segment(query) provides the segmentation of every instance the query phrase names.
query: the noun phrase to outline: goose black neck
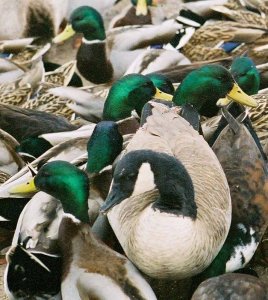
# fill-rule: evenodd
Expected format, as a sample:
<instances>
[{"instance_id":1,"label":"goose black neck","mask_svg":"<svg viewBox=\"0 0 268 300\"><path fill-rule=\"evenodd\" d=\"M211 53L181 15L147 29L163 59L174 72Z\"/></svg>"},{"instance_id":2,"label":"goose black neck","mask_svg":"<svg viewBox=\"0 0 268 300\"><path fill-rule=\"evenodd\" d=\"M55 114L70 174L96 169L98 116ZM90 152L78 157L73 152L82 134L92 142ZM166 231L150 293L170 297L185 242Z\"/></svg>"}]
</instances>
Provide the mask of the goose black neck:
<instances>
[{"instance_id":1,"label":"goose black neck","mask_svg":"<svg viewBox=\"0 0 268 300\"><path fill-rule=\"evenodd\" d=\"M161 211L159 212L164 212L187 217L196 218L197 214L197 207L194 198L194 189L191 177L181 162L174 157L163 153L154 152L150 150L142 150L140 151L135 151L140 158L140 164L148 162L154 175L154 181L156 186L159 191L160 196L153 205L153 208Z\"/></svg>"}]
</instances>

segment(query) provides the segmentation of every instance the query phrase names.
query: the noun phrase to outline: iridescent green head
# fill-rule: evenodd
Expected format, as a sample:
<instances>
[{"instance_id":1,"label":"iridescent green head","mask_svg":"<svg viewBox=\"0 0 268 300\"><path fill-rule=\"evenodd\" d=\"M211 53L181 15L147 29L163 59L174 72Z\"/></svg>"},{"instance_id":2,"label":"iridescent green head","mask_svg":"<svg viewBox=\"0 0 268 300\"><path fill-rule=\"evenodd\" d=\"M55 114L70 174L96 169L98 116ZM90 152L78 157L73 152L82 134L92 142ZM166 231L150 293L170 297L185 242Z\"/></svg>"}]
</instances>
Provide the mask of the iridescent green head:
<instances>
[{"instance_id":1,"label":"iridescent green head","mask_svg":"<svg viewBox=\"0 0 268 300\"><path fill-rule=\"evenodd\" d=\"M238 85L239 85L244 92L250 95L257 94L260 86L260 77L259 72L256 67L254 63L250 58L246 57L241 57L234 59L234 60L230 68L230 71Z\"/></svg>"},{"instance_id":2,"label":"iridescent green head","mask_svg":"<svg viewBox=\"0 0 268 300\"><path fill-rule=\"evenodd\" d=\"M68 24L62 33L61 33L53 39L53 42L58 43L68 39L76 33L83 33L85 39L89 41L94 40L105 40L106 37L104 25L102 17L98 11L91 7L87 6L81 6L73 11L70 17L70 24Z\"/></svg>"},{"instance_id":3,"label":"iridescent green head","mask_svg":"<svg viewBox=\"0 0 268 300\"><path fill-rule=\"evenodd\" d=\"M88 222L88 205L87 203L89 195L89 181L87 175L82 171L76 167L69 163L65 161L54 161L48 163L41 167L38 173L34 179L35 186L40 190L45 192L60 200L62 204L65 213L69 213L73 215L79 219L84 222Z\"/></svg>"},{"instance_id":4,"label":"iridescent green head","mask_svg":"<svg viewBox=\"0 0 268 300\"><path fill-rule=\"evenodd\" d=\"M136 111L140 116L144 104L150 100L154 97L161 99L168 100L170 96L166 94L161 92L156 88L151 80L146 76L139 74L130 74L123 77L114 83L110 90L104 105L103 116L103 120L110 120L117 121L125 118L131 115L132 110L136 110Z\"/></svg>"},{"instance_id":5,"label":"iridescent green head","mask_svg":"<svg viewBox=\"0 0 268 300\"><path fill-rule=\"evenodd\" d=\"M95 9L91 7L87 6L82 6L80 7L79 7L73 11L70 17L70 23L71 23L74 30L74 31L78 32L83 33L85 38L88 40L93 40L98 39L103 40L106 38L105 33L104 25L102 17L99 12Z\"/></svg>"},{"instance_id":6,"label":"iridescent green head","mask_svg":"<svg viewBox=\"0 0 268 300\"><path fill-rule=\"evenodd\" d=\"M49 149L53 147L52 146L49 142L42 138L35 137L31 137L22 141L19 146L16 147L16 152L21 153L27 153L35 157L36 158L43 154L45 152Z\"/></svg>"},{"instance_id":7,"label":"iridescent green head","mask_svg":"<svg viewBox=\"0 0 268 300\"><path fill-rule=\"evenodd\" d=\"M118 126L115 122L111 121L103 121L98 123L95 128L89 141L87 147L88 154L87 171L89 173L98 173L105 167L113 163L113 162L122 150L123 143L123 139L121 135L118 130Z\"/></svg>"},{"instance_id":8,"label":"iridescent green head","mask_svg":"<svg viewBox=\"0 0 268 300\"><path fill-rule=\"evenodd\" d=\"M65 213L70 213L83 222L88 222L88 208L89 186L89 182L87 174L66 161L52 161L42 166L35 177L34 177L26 183L16 186L10 190L10 193L21 194L29 194L38 191L42 191L47 193L61 201L63 209Z\"/></svg>"},{"instance_id":9,"label":"iridescent green head","mask_svg":"<svg viewBox=\"0 0 268 300\"><path fill-rule=\"evenodd\" d=\"M171 81L164 75L157 73L151 73L145 75L153 82L154 86L155 86L160 90L166 93L173 95L175 90L173 85Z\"/></svg>"},{"instance_id":10,"label":"iridescent green head","mask_svg":"<svg viewBox=\"0 0 268 300\"><path fill-rule=\"evenodd\" d=\"M219 110L217 103L220 98L224 98L222 102L226 103L233 101L235 101L248 106L257 106L257 102L247 95L238 87L229 71L221 65L206 65L188 74L176 90L172 101L178 106L188 103L192 104L198 111L201 115L209 117L215 116Z\"/></svg>"}]
</instances>

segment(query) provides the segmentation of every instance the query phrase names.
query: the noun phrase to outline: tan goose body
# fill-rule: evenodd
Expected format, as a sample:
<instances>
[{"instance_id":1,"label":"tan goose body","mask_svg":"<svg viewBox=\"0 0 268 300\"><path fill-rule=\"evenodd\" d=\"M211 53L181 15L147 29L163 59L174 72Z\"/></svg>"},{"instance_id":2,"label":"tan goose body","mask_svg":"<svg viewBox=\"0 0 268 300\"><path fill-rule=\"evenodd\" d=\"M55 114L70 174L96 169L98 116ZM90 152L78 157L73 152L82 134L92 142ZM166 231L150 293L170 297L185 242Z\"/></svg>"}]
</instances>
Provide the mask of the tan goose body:
<instances>
[{"instance_id":1,"label":"tan goose body","mask_svg":"<svg viewBox=\"0 0 268 300\"><path fill-rule=\"evenodd\" d=\"M189 277L199 273L206 268L217 254L225 240L229 229L231 218L231 202L228 185L222 169L215 155L201 136L181 117L159 104L153 104L153 115L147 118L147 122L136 134L126 149L128 154L132 151L143 149L147 149L168 154L178 159L184 166L191 178L194 189L194 198L197 208L196 218L164 212L152 206L159 195L155 187L153 174L148 163L143 165L138 175L132 196L111 208L108 213L108 219L120 243L129 259L142 271L151 277L172 279Z\"/></svg>"}]
</instances>

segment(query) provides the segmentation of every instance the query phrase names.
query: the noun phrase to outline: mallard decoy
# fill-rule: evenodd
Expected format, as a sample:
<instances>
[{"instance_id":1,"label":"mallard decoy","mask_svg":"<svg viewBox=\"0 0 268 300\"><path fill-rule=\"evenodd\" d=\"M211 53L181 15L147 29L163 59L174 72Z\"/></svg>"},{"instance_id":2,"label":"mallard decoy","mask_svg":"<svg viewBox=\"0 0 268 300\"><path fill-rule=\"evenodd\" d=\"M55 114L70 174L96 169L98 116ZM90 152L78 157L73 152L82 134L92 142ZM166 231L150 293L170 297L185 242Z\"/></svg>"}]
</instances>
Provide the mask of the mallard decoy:
<instances>
[{"instance_id":1,"label":"mallard decoy","mask_svg":"<svg viewBox=\"0 0 268 300\"><path fill-rule=\"evenodd\" d=\"M254 99L243 92L235 82L229 71L220 65L206 65L188 74L176 90L172 100L176 105L180 105L188 103L194 106L202 116L211 117L215 116L218 112L219 108L217 105L219 99L224 97L226 105L233 100L242 104L254 107L258 105Z\"/></svg>"},{"instance_id":2,"label":"mallard decoy","mask_svg":"<svg viewBox=\"0 0 268 300\"><path fill-rule=\"evenodd\" d=\"M91 221L93 222L98 213L98 208L107 195L111 178L110 170L101 172L100 168L112 163L115 157L119 153L118 147L122 144L120 136L117 132L120 131L120 134L128 133L127 130L131 130L135 132L139 125L130 124L131 120L118 121L118 126L112 122L100 122L95 130L95 124L87 125L85 129L81 129L67 133L63 132L57 137L44 135L40 136L41 142L43 139L50 142L50 144L59 144L50 149L32 162L31 165L34 169L38 168L47 162L54 160L64 160L79 166L84 165L91 179L91 201L89 207L95 210L91 214ZM30 166L26 166L19 172L3 184L0 188L0 199L1 215L4 219L9 221L10 226L17 222L18 217L23 208L32 195L14 195L9 192L13 187L32 178L34 172ZM40 148L42 143L34 140L35 144L35 148ZM91 158L87 164L88 152ZM26 200L19 199L15 199L23 197ZM92 140L88 141L92 135ZM100 143L102 146L100 152Z\"/></svg>"},{"instance_id":3,"label":"mallard decoy","mask_svg":"<svg viewBox=\"0 0 268 300\"><path fill-rule=\"evenodd\" d=\"M145 75L149 73L156 72L161 72L161 70L166 69L174 68L177 66L190 64L190 60L185 56L179 52L172 49L157 49L151 48L145 50L137 56L133 62L129 66L124 74L139 73Z\"/></svg>"},{"instance_id":4,"label":"mallard decoy","mask_svg":"<svg viewBox=\"0 0 268 300\"><path fill-rule=\"evenodd\" d=\"M115 121L129 117L134 109L140 116L143 105L152 98L154 97L158 99L171 100L172 96L165 93L164 91L168 91L166 85L172 85L166 78L162 77L162 79L154 77L151 78L140 74L129 74L116 81L107 93L106 100L98 94L93 93L89 93L85 91L72 88L59 88L51 89L50 92L54 95L64 99L68 98L73 100L74 103L67 104L67 106L87 120L93 122L97 122L102 119Z\"/></svg>"},{"instance_id":5,"label":"mallard decoy","mask_svg":"<svg viewBox=\"0 0 268 300\"><path fill-rule=\"evenodd\" d=\"M202 61L220 58L227 58L230 54L225 52L225 51L221 46L223 42L233 41L246 44L245 48L241 46L238 52L233 52L234 55L239 55L247 50L249 44L253 47L249 52L250 57L256 57L257 54L252 54L256 52L254 42L258 40L258 43L262 43L261 42L260 38L265 35L267 29L262 29L257 27L250 24L240 24L235 22L227 21L216 21L216 22L205 24L201 27L197 29L191 38L188 42L181 50L182 53L193 62L198 61ZM263 52L262 56L265 63L265 55Z\"/></svg>"},{"instance_id":6,"label":"mallard decoy","mask_svg":"<svg viewBox=\"0 0 268 300\"><path fill-rule=\"evenodd\" d=\"M2 104L21 106L30 99L33 95L39 91L40 87L40 83L44 78L44 68L43 63L40 59L32 64L32 67L29 69L25 69L22 74L18 78L14 78L14 80L7 83L0 84L0 100Z\"/></svg>"},{"instance_id":7,"label":"mallard decoy","mask_svg":"<svg viewBox=\"0 0 268 300\"><path fill-rule=\"evenodd\" d=\"M253 276L245 274L230 273L219 276L211 278L201 283L191 299L192 300L208 299L213 300L224 300L228 298L232 298L250 300L258 299L263 300L267 300L268 290L267 286L264 282L257 278Z\"/></svg>"},{"instance_id":8,"label":"mallard decoy","mask_svg":"<svg viewBox=\"0 0 268 300\"><path fill-rule=\"evenodd\" d=\"M151 277L166 279L175 279L189 277L200 272L208 266L220 249L227 235L231 220L231 206L229 190L225 176L215 155L203 139L187 122L173 111L160 104L154 103L151 117L147 117L147 123L136 133L126 149L126 153L117 164L114 172L113 181L110 192L100 211L107 213L109 221L121 245L129 259L134 262L140 270Z\"/></svg>"},{"instance_id":9,"label":"mallard decoy","mask_svg":"<svg viewBox=\"0 0 268 300\"><path fill-rule=\"evenodd\" d=\"M227 1L224 5L220 5L212 6L211 9L227 17L227 18L237 22L241 24L251 24L259 27L265 29L267 28L267 24L266 22L265 15L261 15L258 11L254 11L247 9L247 8L244 1L234 1L230 0L232 1Z\"/></svg>"},{"instance_id":10,"label":"mallard decoy","mask_svg":"<svg viewBox=\"0 0 268 300\"><path fill-rule=\"evenodd\" d=\"M70 61L63 65L58 67L56 70L44 73L44 80L41 82L39 91L29 99L21 105L22 108L35 110L36 111L44 111L53 114L57 116L62 116L69 120L71 120L73 116L73 111L66 106L66 100L59 99L50 93L49 92L49 88L53 87L62 86L66 86L69 84L73 77L76 65L76 61Z\"/></svg>"},{"instance_id":11,"label":"mallard decoy","mask_svg":"<svg viewBox=\"0 0 268 300\"><path fill-rule=\"evenodd\" d=\"M112 28L130 25L139 25L152 24L152 17L150 9L149 5L150 6L156 6L158 2L151 0L131 0L131 5L129 5L118 15L114 17L111 21L108 28Z\"/></svg>"},{"instance_id":12,"label":"mallard decoy","mask_svg":"<svg viewBox=\"0 0 268 300\"><path fill-rule=\"evenodd\" d=\"M68 121L61 117L57 116L44 112L25 109L10 105L0 105L0 120L1 128L6 131L19 141L19 142L28 137L38 136L43 133L53 132L57 132L73 130L77 129L77 127L69 123Z\"/></svg>"},{"instance_id":13,"label":"mallard decoy","mask_svg":"<svg viewBox=\"0 0 268 300\"><path fill-rule=\"evenodd\" d=\"M223 114L228 124L219 135L212 147L224 170L230 189L232 201L232 220L230 230L222 248L212 263L203 273L199 275L201 279L205 279L209 277L220 275L226 272L232 272L242 268L251 260L262 238L267 227L267 222L266 217L267 213L268 183L268 172L267 163L256 143L255 138L243 123L232 116L227 109L223 109ZM244 118L244 114L238 118Z\"/></svg>"},{"instance_id":14,"label":"mallard decoy","mask_svg":"<svg viewBox=\"0 0 268 300\"><path fill-rule=\"evenodd\" d=\"M45 73L45 76L44 81L47 83L56 84L54 85L61 86L67 86L71 80L71 79L74 74L76 67L76 61L74 60L66 63L52 71L48 72Z\"/></svg>"},{"instance_id":15,"label":"mallard decoy","mask_svg":"<svg viewBox=\"0 0 268 300\"><path fill-rule=\"evenodd\" d=\"M29 1L3 0L0 7L3 12L3 16L0 22L0 39L15 39L27 37L38 37L42 42L50 39L58 33L59 27L67 13L68 3L66 0L54 1L49 0L45 2L38 0L34 1L34 0ZM9 26L11 19L13 21L11 26Z\"/></svg>"},{"instance_id":16,"label":"mallard decoy","mask_svg":"<svg viewBox=\"0 0 268 300\"><path fill-rule=\"evenodd\" d=\"M246 93L251 94L254 100L259 105L256 107L252 107L248 109L248 116L251 121L252 126L264 148L266 141L268 137L267 132L267 120L266 116L268 99L267 92L265 94L261 94L263 93L252 95L253 94L258 92L260 84L260 77L259 72L254 63L250 58L246 57L239 57L234 60L230 68L230 71L235 79L237 83ZM210 144L213 144L217 136L218 132L220 132L226 124L225 119L220 116L216 116L213 120L209 120L202 124L203 132ZM236 115L238 116L242 111L238 110L241 111ZM216 128L220 125L219 129Z\"/></svg>"},{"instance_id":17,"label":"mallard decoy","mask_svg":"<svg viewBox=\"0 0 268 300\"><path fill-rule=\"evenodd\" d=\"M156 299L155 295L148 284L142 277L134 266L123 256L115 252L103 244L101 244L96 240L91 232L88 224L89 218L87 212L87 205L89 193L89 184L87 175L85 173L69 163L61 161L54 161L43 166L30 184L33 190L38 189L43 191L60 200L64 213L60 222L60 226L56 226L57 235L59 240L60 251L63 260L61 284L61 294L64 299L71 298L77 300L83 297L92 297L97 295L108 300L112 295L117 299L124 299L134 293L137 299ZM25 185L16 188L16 192L23 192L25 187L30 187ZM7 291L11 283L6 280L5 284ZM8 265L6 279L10 271ZM103 289L102 280L105 284L105 290ZM95 285L96 279L100 285Z\"/></svg>"},{"instance_id":18,"label":"mallard decoy","mask_svg":"<svg viewBox=\"0 0 268 300\"><path fill-rule=\"evenodd\" d=\"M230 70L231 73L235 80L238 84L241 89L246 93L250 95L253 95L258 93L260 86L260 76L259 72L254 63L249 57L239 57L235 59L234 59L231 65Z\"/></svg>"},{"instance_id":19,"label":"mallard decoy","mask_svg":"<svg viewBox=\"0 0 268 300\"><path fill-rule=\"evenodd\" d=\"M70 21L71 25L68 25L63 33L53 39L55 43L65 40L76 33L75 32L83 33L83 38L82 43L77 53L77 67L82 76L86 79L96 84L111 82L113 80L121 77L137 55L144 51L138 48L143 48L151 43L156 43L161 41L168 42L176 32L181 25L172 20L164 22L165 24L150 26L147 28L134 27L136 28L129 27L129 30L115 30L107 34L107 42L102 17L95 9L85 6L78 8L71 14ZM131 34L132 38L132 43L126 42L126 37ZM107 53L107 48L109 49Z\"/></svg>"},{"instance_id":20,"label":"mallard decoy","mask_svg":"<svg viewBox=\"0 0 268 300\"><path fill-rule=\"evenodd\" d=\"M111 176L107 170L98 176L101 167L112 162L119 151L121 136L117 134L117 124L108 125L112 122L103 125L101 121L96 128L97 132L93 133L95 125L78 134L73 131L73 137L69 136L67 140L49 150L30 164L35 168L38 168L48 161L60 159L69 161L76 165L87 164L87 148L91 158L85 168L91 176L91 202L89 202L91 222L93 222L97 216L99 207L103 200L97 199L105 199L108 191ZM1 187L1 198L0 202L1 210L1 221L6 220L4 223L10 227L17 223L18 217L25 205L29 200L31 195L12 195L8 192L13 186L28 180L33 176L33 172L31 168L25 167L2 186ZM24 225L31 230L31 217L28 224L25 220ZM40 236L36 233L44 227L36 226L36 231L34 236ZM106 145L106 148L99 151L99 145L100 141L102 145ZM35 143L35 148L40 148L42 145L40 141ZM88 140L91 135L93 139L87 147ZM50 137L50 143L56 142L55 137L54 140ZM77 160L80 156L84 156L83 160ZM36 208L31 206L30 213ZM51 218L50 212L48 214L47 218ZM40 203L40 207L47 205ZM103 154L99 157L100 152ZM119 124L119 128L123 125ZM36 153L39 150L35 149ZM103 150L107 151L104 154ZM24 197L21 199L15 199L18 198ZM39 205L36 209L39 210ZM47 211L44 208L44 213Z\"/></svg>"}]
</instances>

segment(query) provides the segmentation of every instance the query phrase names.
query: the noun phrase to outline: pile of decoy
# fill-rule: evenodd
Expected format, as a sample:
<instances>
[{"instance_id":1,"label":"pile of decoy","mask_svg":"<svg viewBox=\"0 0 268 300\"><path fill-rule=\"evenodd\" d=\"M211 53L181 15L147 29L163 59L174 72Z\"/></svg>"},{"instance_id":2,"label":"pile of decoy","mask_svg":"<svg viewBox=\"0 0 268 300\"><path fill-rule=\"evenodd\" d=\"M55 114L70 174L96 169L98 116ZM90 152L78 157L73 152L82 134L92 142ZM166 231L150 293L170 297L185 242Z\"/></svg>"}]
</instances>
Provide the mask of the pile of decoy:
<instances>
[{"instance_id":1,"label":"pile of decoy","mask_svg":"<svg viewBox=\"0 0 268 300\"><path fill-rule=\"evenodd\" d=\"M168 17L163 11L169 1L134 0L106 27L99 7L77 6L66 19L51 23L58 24L57 30L31 24L18 39L1 41L0 82L0 244L5 260L4 288L7 299L54 299L73 300L86 299L119 300L124 299L171 300L268 299L268 241L266 232L268 221L268 80L268 1L239 0L197 1L181 3ZM46 59L51 48L68 49L64 41L72 37L77 51L77 58L60 65ZM31 6L31 17L28 22L38 22L39 16ZM38 28L45 29L46 36L37 36Z\"/></svg>"}]
</instances>

